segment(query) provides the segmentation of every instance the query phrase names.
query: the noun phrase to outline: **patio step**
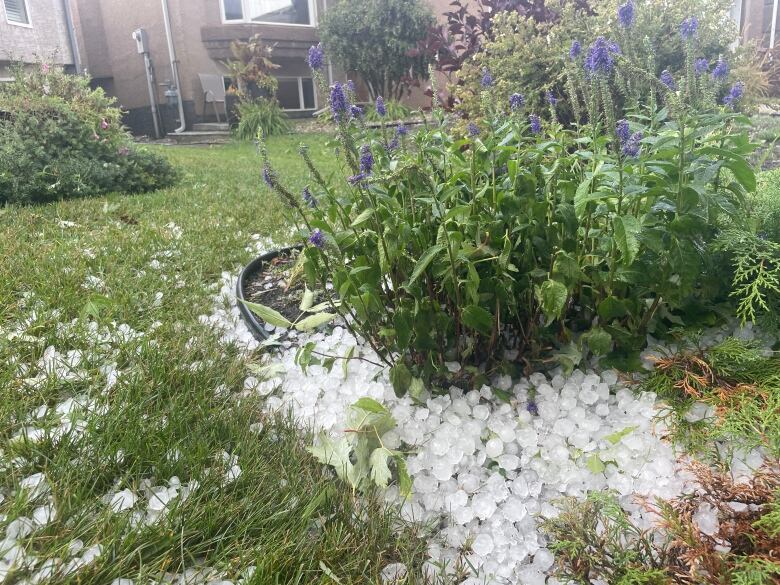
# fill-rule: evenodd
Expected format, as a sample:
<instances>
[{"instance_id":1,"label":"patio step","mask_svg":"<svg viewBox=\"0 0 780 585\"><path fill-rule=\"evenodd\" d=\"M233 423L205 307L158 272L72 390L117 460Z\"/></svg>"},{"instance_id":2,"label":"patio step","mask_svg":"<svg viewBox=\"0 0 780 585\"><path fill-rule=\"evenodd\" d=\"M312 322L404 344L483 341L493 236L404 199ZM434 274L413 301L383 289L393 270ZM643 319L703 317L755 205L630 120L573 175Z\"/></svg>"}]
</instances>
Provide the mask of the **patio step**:
<instances>
[{"instance_id":1,"label":"patio step","mask_svg":"<svg viewBox=\"0 0 780 585\"><path fill-rule=\"evenodd\" d=\"M229 131L229 125L226 123L197 123L193 125L193 131L198 132L225 131Z\"/></svg>"},{"instance_id":2,"label":"patio step","mask_svg":"<svg viewBox=\"0 0 780 585\"><path fill-rule=\"evenodd\" d=\"M222 144L228 143L231 139L231 133L225 130L203 131L197 131L193 130L177 134L173 133L168 134L166 138L175 144L184 145L199 145Z\"/></svg>"}]
</instances>

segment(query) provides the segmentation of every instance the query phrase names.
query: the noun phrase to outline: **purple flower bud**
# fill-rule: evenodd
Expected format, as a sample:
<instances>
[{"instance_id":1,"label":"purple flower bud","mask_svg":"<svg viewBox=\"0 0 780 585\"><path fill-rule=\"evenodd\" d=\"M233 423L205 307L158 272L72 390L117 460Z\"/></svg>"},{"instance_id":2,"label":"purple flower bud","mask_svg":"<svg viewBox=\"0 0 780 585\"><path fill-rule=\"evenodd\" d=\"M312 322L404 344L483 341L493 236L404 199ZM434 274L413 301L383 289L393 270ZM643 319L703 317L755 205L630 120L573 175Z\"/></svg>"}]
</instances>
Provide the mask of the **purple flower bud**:
<instances>
[{"instance_id":1,"label":"purple flower bud","mask_svg":"<svg viewBox=\"0 0 780 585\"><path fill-rule=\"evenodd\" d=\"M687 18L681 23L680 28L680 33L683 40L687 41L693 38L697 35L698 25L699 25L698 20L695 16L692 16Z\"/></svg>"},{"instance_id":2,"label":"purple flower bud","mask_svg":"<svg viewBox=\"0 0 780 585\"><path fill-rule=\"evenodd\" d=\"M325 237L323 233L322 233L320 229L315 229L309 236L308 240L311 244L320 249L324 249L325 245Z\"/></svg>"},{"instance_id":3,"label":"purple flower bud","mask_svg":"<svg viewBox=\"0 0 780 585\"><path fill-rule=\"evenodd\" d=\"M336 82L331 88L330 97L330 106L335 120L340 120L343 114L347 113L348 107L347 99L344 91L344 87L340 82Z\"/></svg>"},{"instance_id":4,"label":"purple flower bud","mask_svg":"<svg viewBox=\"0 0 780 585\"><path fill-rule=\"evenodd\" d=\"M569 52L569 56L572 61L576 60L579 56L581 54L582 48L581 44L579 40L574 40L571 45Z\"/></svg>"},{"instance_id":5,"label":"purple flower bud","mask_svg":"<svg viewBox=\"0 0 780 585\"><path fill-rule=\"evenodd\" d=\"M547 91L545 95L546 99L550 106L555 107L557 104L558 100L551 91Z\"/></svg>"},{"instance_id":6,"label":"purple flower bud","mask_svg":"<svg viewBox=\"0 0 780 585\"><path fill-rule=\"evenodd\" d=\"M720 56L711 74L713 79L717 81L721 81L725 80L729 73L729 67L727 62Z\"/></svg>"},{"instance_id":7,"label":"purple flower bud","mask_svg":"<svg viewBox=\"0 0 780 585\"><path fill-rule=\"evenodd\" d=\"M487 68L483 68L483 75L481 81L481 86L484 88L490 88L493 84L493 78L490 72Z\"/></svg>"},{"instance_id":8,"label":"purple flower bud","mask_svg":"<svg viewBox=\"0 0 780 585\"><path fill-rule=\"evenodd\" d=\"M630 130L628 121L624 119L621 120L616 123L616 135L618 138L621 145L625 144L629 140L630 136Z\"/></svg>"},{"instance_id":9,"label":"purple flower bud","mask_svg":"<svg viewBox=\"0 0 780 585\"><path fill-rule=\"evenodd\" d=\"M396 136L388 143L387 148L387 153L391 153L399 148L400 145L399 140Z\"/></svg>"},{"instance_id":10,"label":"purple flower bud","mask_svg":"<svg viewBox=\"0 0 780 585\"><path fill-rule=\"evenodd\" d=\"M638 157L641 149L641 141L644 135L640 132L636 132L629 137L622 145L622 153L625 157L632 158Z\"/></svg>"},{"instance_id":11,"label":"purple flower bud","mask_svg":"<svg viewBox=\"0 0 780 585\"><path fill-rule=\"evenodd\" d=\"M310 190L308 186L303 189L302 196L305 203L310 207L314 208L317 206L317 202Z\"/></svg>"},{"instance_id":12,"label":"purple flower bud","mask_svg":"<svg viewBox=\"0 0 780 585\"><path fill-rule=\"evenodd\" d=\"M378 96L376 100L375 108L378 115L382 117L386 117L387 113L386 107L382 96Z\"/></svg>"},{"instance_id":13,"label":"purple flower bud","mask_svg":"<svg viewBox=\"0 0 780 585\"><path fill-rule=\"evenodd\" d=\"M374 159L369 144L365 144L361 147L360 154L360 163L361 173L365 175L371 174L374 163Z\"/></svg>"},{"instance_id":14,"label":"purple flower bud","mask_svg":"<svg viewBox=\"0 0 780 585\"><path fill-rule=\"evenodd\" d=\"M534 416L538 416L538 407L535 401L531 400L529 400L527 406L527 410L530 414Z\"/></svg>"},{"instance_id":15,"label":"purple flower bud","mask_svg":"<svg viewBox=\"0 0 780 585\"><path fill-rule=\"evenodd\" d=\"M673 91L676 90L676 84L674 78L668 70L664 70L661 74L659 79L667 88Z\"/></svg>"},{"instance_id":16,"label":"purple flower bud","mask_svg":"<svg viewBox=\"0 0 780 585\"><path fill-rule=\"evenodd\" d=\"M599 36L590 47L585 62L585 69L591 74L609 74L612 70L614 66L614 59L613 55L620 54L620 48L616 43L609 41L604 36Z\"/></svg>"},{"instance_id":17,"label":"purple flower bud","mask_svg":"<svg viewBox=\"0 0 780 585\"><path fill-rule=\"evenodd\" d=\"M396 136L406 136L408 133L408 129L403 123L399 123L396 129Z\"/></svg>"},{"instance_id":18,"label":"purple flower bud","mask_svg":"<svg viewBox=\"0 0 780 585\"><path fill-rule=\"evenodd\" d=\"M697 76L701 76L709 70L709 61L705 58L700 58L695 61L694 66L694 71Z\"/></svg>"},{"instance_id":19,"label":"purple flower bud","mask_svg":"<svg viewBox=\"0 0 780 585\"><path fill-rule=\"evenodd\" d=\"M539 134L542 130L540 117L532 113L529 117L530 129L533 134Z\"/></svg>"},{"instance_id":20,"label":"purple flower bud","mask_svg":"<svg viewBox=\"0 0 780 585\"><path fill-rule=\"evenodd\" d=\"M323 67L324 63L324 59L325 55L321 43L310 47L308 54L308 61L309 67L313 70L319 70Z\"/></svg>"},{"instance_id":21,"label":"purple flower bud","mask_svg":"<svg viewBox=\"0 0 780 585\"><path fill-rule=\"evenodd\" d=\"M366 176L364 173L358 173L360 174L350 176L347 180L350 184L354 186L360 183L364 180L365 180Z\"/></svg>"},{"instance_id":22,"label":"purple flower bud","mask_svg":"<svg viewBox=\"0 0 780 585\"><path fill-rule=\"evenodd\" d=\"M346 84L346 87L348 91L354 94L356 91L356 87L354 81L351 79L349 79Z\"/></svg>"},{"instance_id":23,"label":"purple flower bud","mask_svg":"<svg viewBox=\"0 0 780 585\"><path fill-rule=\"evenodd\" d=\"M618 8L618 21L621 27L628 29L633 25L635 18L635 8L632 0L628 0L625 4L620 5Z\"/></svg>"},{"instance_id":24,"label":"purple flower bud","mask_svg":"<svg viewBox=\"0 0 780 585\"><path fill-rule=\"evenodd\" d=\"M744 90L745 86L743 82L736 82L731 88L727 95L723 99L723 104L728 107L733 109L738 101L740 101L744 94Z\"/></svg>"},{"instance_id":25,"label":"purple flower bud","mask_svg":"<svg viewBox=\"0 0 780 585\"><path fill-rule=\"evenodd\" d=\"M509 97L510 108L512 111L516 111L524 105L525 101L523 94L515 93Z\"/></svg>"},{"instance_id":26,"label":"purple flower bud","mask_svg":"<svg viewBox=\"0 0 780 585\"><path fill-rule=\"evenodd\" d=\"M274 187L275 179L274 175L272 171L269 166L264 166L263 171L263 180L268 186L272 188Z\"/></svg>"},{"instance_id":27,"label":"purple flower bud","mask_svg":"<svg viewBox=\"0 0 780 585\"><path fill-rule=\"evenodd\" d=\"M478 136L480 134L480 130L479 126L475 123L471 121L468 125L468 130L469 136L474 137Z\"/></svg>"},{"instance_id":28,"label":"purple flower bud","mask_svg":"<svg viewBox=\"0 0 780 585\"><path fill-rule=\"evenodd\" d=\"M356 105L351 105L350 107L350 111L352 118L357 119L361 119L363 116L363 110L360 106Z\"/></svg>"}]
</instances>

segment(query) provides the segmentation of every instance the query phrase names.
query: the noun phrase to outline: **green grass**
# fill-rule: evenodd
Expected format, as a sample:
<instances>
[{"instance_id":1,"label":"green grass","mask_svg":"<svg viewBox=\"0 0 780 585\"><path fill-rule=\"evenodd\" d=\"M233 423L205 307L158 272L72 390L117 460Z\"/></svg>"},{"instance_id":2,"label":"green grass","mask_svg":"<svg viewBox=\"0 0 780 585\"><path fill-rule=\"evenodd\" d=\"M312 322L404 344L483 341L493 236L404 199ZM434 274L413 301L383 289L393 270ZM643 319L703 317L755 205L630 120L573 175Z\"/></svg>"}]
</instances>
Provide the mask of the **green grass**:
<instances>
[{"instance_id":1,"label":"green grass","mask_svg":"<svg viewBox=\"0 0 780 585\"><path fill-rule=\"evenodd\" d=\"M424 555L424 540L409 526L397 533L397 516L369 499L358 499L305 451L307 436L282 417L266 417L256 399L243 394L244 357L220 344L215 333L199 323L198 316L211 312L216 283L223 271L233 271L252 256L246 249L252 233L283 239L289 231L280 201L262 184L260 162L253 146L232 145L216 148L172 148L164 151L185 173L177 187L141 196L112 195L29 208L7 207L0 212L0 441L0 536L17 517L32 516L36 507L52 502L58 514L53 522L33 530L20 544L36 560L33 567L10 573L6 583L24 579L52 558L63 561L50 582L104 585L121 576L139 583L160 582L166 574L210 566L227 579L237 579L251 566L256 572L244 583L372 583L387 563L401 560L418 567ZM140 494L151 486L167 486L173 476L183 484L198 483L188 498L176 497L160 522L137 526L149 501L143 496L132 511L113 513L103 498L124 488ZM274 164L297 191L308 181L296 151L300 136L281 136L268 141ZM27 425L51 431L61 425L52 408L73 396L90 403L74 410L72 429L56 439L46 435L38 441L15 438ZM79 376L41 374L39 362L50 345L60 354L80 350ZM62 567L73 559L74 541L102 547L100 556L81 570L63 576ZM315 162L332 171L335 159L322 135L305 136ZM35 473L45 473L51 493L31 502L19 482ZM232 464L222 453L236 458L241 474L229 483L223 478ZM120 372L115 385L107 386L109 368ZM45 404L50 410L34 421L30 415ZM121 323L143 335L129 336Z\"/></svg>"}]
</instances>

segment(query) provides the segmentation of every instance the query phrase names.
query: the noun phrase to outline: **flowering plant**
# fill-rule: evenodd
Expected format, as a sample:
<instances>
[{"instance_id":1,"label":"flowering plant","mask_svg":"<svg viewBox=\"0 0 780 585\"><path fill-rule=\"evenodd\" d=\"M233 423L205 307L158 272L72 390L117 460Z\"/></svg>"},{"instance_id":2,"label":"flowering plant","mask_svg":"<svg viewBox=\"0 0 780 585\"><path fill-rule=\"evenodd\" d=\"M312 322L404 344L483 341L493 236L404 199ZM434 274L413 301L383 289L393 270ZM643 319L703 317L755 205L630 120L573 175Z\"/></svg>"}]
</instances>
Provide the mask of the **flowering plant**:
<instances>
[{"instance_id":1,"label":"flowering plant","mask_svg":"<svg viewBox=\"0 0 780 585\"><path fill-rule=\"evenodd\" d=\"M553 122L543 122L518 93L504 104L494 103L486 118L459 132L437 104L424 127L412 133L386 127L372 133L349 110L354 96L340 83L330 88L330 104L348 177L323 178L302 149L313 182L300 197L285 188L265 158L265 181L289 203L305 238L304 269L310 287L333 288L332 302L349 324L393 370L393 381L402 392L412 383L412 372L428 378L444 374L448 360L491 367L504 355L524 362L557 352L557 360L571 367L587 353L609 354L614 363L632 364L649 331L660 332L692 314L691 306L708 307L724 292L714 259L707 251L721 221L739 222L743 196L756 185L754 175L745 158L752 149L740 127L742 118L726 106L715 106L715 80L680 80L682 90L676 94L653 75L623 57L618 44L601 37L576 56L570 99L581 117L569 128L554 120L560 98L548 96ZM618 69L642 76L655 88L650 103L638 103L619 118L612 96ZM489 99L491 85L482 87Z\"/></svg>"}]
</instances>

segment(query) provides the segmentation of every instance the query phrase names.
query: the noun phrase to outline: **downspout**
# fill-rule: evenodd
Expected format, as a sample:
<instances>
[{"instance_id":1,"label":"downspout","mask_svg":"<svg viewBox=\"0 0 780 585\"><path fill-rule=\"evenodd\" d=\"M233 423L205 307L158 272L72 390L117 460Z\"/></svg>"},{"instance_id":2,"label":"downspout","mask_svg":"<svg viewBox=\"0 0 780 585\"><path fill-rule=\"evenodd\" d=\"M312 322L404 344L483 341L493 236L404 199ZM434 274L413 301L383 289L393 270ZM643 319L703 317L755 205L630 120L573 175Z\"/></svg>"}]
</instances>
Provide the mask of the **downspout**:
<instances>
[{"instance_id":1,"label":"downspout","mask_svg":"<svg viewBox=\"0 0 780 585\"><path fill-rule=\"evenodd\" d=\"M81 64L72 15L69 3L69 0L63 0L63 5L64 13L68 35L69 43L74 63L74 68L77 75L81 73Z\"/></svg>"},{"instance_id":2,"label":"downspout","mask_svg":"<svg viewBox=\"0 0 780 585\"><path fill-rule=\"evenodd\" d=\"M771 26L770 41L769 48L773 49L775 45L776 32L776 28L778 12L778 0L773 0L772 22Z\"/></svg>"},{"instance_id":3,"label":"downspout","mask_svg":"<svg viewBox=\"0 0 780 585\"><path fill-rule=\"evenodd\" d=\"M161 0L164 20L164 24L166 35L170 60L173 82L176 87L178 109L181 125L173 131L177 134L182 133L186 128L186 124L182 94L178 68L178 63L176 56L172 33L168 4L167 0Z\"/></svg>"}]
</instances>

